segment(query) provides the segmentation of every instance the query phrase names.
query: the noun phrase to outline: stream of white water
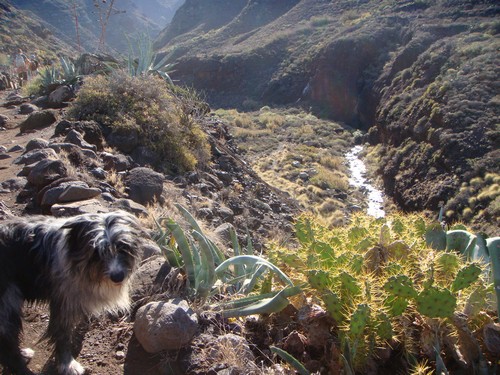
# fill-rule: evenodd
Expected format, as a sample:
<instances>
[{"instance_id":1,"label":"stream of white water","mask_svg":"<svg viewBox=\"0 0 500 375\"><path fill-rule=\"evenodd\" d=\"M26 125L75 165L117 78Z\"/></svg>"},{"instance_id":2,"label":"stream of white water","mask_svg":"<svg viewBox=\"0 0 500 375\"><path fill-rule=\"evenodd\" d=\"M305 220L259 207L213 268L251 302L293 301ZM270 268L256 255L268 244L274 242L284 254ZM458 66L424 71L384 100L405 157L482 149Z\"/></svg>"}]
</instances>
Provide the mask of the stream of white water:
<instances>
[{"instance_id":1,"label":"stream of white water","mask_svg":"<svg viewBox=\"0 0 500 375\"><path fill-rule=\"evenodd\" d=\"M362 146L358 145L352 148L346 155L348 161L350 172L350 176L349 183L353 186L358 188L366 195L368 204L367 213L369 215L378 218L385 216L385 212L383 209L383 193L368 182L366 178L366 166L359 156L363 148Z\"/></svg>"}]
</instances>

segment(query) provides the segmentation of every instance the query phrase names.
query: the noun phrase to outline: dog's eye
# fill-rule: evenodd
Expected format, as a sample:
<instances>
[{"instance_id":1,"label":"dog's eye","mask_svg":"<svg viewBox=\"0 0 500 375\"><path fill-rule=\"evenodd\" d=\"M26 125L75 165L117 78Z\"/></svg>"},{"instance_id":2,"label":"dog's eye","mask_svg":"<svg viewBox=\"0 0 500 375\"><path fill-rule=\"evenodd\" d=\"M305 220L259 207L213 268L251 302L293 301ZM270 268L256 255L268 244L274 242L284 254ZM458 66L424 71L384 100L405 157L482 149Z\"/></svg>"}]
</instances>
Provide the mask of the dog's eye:
<instances>
[{"instance_id":1,"label":"dog's eye","mask_svg":"<svg viewBox=\"0 0 500 375\"><path fill-rule=\"evenodd\" d=\"M129 244L123 243L121 242L117 244L116 248L118 252L123 253L129 253L131 252L131 248Z\"/></svg>"}]
</instances>

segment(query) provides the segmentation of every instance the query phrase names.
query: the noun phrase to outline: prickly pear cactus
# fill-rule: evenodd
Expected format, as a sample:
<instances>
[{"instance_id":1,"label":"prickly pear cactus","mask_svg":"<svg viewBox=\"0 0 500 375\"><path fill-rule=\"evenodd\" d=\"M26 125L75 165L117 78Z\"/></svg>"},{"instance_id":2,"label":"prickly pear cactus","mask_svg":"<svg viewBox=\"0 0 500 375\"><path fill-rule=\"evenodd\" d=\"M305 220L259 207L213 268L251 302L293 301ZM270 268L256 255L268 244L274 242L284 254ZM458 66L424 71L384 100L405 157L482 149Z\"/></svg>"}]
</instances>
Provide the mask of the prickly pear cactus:
<instances>
[{"instance_id":1,"label":"prickly pear cactus","mask_svg":"<svg viewBox=\"0 0 500 375\"><path fill-rule=\"evenodd\" d=\"M452 316L455 310L457 303L456 297L447 289L442 289L435 287L427 287L416 298L417 309L421 314L431 318L443 318Z\"/></svg>"},{"instance_id":2,"label":"prickly pear cactus","mask_svg":"<svg viewBox=\"0 0 500 375\"><path fill-rule=\"evenodd\" d=\"M377 314L376 321L377 321L376 328L376 332L378 336L379 337L383 340L390 340L392 337L394 333L390 319L388 315L383 312L381 312Z\"/></svg>"},{"instance_id":3,"label":"prickly pear cactus","mask_svg":"<svg viewBox=\"0 0 500 375\"><path fill-rule=\"evenodd\" d=\"M465 288L469 286L477 280L482 271L480 267L476 264L469 264L458 271L457 275L451 286L451 291L456 292Z\"/></svg>"},{"instance_id":4,"label":"prickly pear cactus","mask_svg":"<svg viewBox=\"0 0 500 375\"><path fill-rule=\"evenodd\" d=\"M307 275L309 283L310 283L311 287L320 291L326 290L331 284L331 279L329 273L325 271L321 270L310 270Z\"/></svg>"},{"instance_id":5,"label":"prickly pear cactus","mask_svg":"<svg viewBox=\"0 0 500 375\"><path fill-rule=\"evenodd\" d=\"M429 225L426 229L425 238L427 245L434 249L439 250L446 250L446 234L442 227L440 223L435 222L435 223Z\"/></svg>"},{"instance_id":6,"label":"prickly pear cactus","mask_svg":"<svg viewBox=\"0 0 500 375\"><path fill-rule=\"evenodd\" d=\"M387 292L395 296L405 298L413 298L417 297L417 291L414 289L412 280L408 276L404 275L394 276L390 277L383 287Z\"/></svg>"},{"instance_id":7,"label":"prickly pear cactus","mask_svg":"<svg viewBox=\"0 0 500 375\"><path fill-rule=\"evenodd\" d=\"M348 272L343 272L338 275L338 279L340 280L342 291L351 296L359 295L361 292L361 287L355 278L347 273Z\"/></svg>"},{"instance_id":8,"label":"prickly pear cactus","mask_svg":"<svg viewBox=\"0 0 500 375\"><path fill-rule=\"evenodd\" d=\"M307 218L300 218L295 224L295 230L297 238L301 244L307 244L313 242L314 242L314 233L311 226L310 220Z\"/></svg>"},{"instance_id":9,"label":"prickly pear cactus","mask_svg":"<svg viewBox=\"0 0 500 375\"><path fill-rule=\"evenodd\" d=\"M404 241L400 240L396 240L388 245L387 247L387 251L389 255L389 257L395 259L400 260L408 256L410 249L410 248Z\"/></svg>"},{"instance_id":10,"label":"prickly pear cactus","mask_svg":"<svg viewBox=\"0 0 500 375\"><path fill-rule=\"evenodd\" d=\"M388 298L387 298L384 304L388 310L389 315L393 317L394 317L402 315L408 306L408 299L402 297L398 297L392 296Z\"/></svg>"},{"instance_id":11,"label":"prickly pear cactus","mask_svg":"<svg viewBox=\"0 0 500 375\"><path fill-rule=\"evenodd\" d=\"M435 261L436 267L439 271L448 274L455 274L460 264L459 256L455 253L441 252L437 257Z\"/></svg>"},{"instance_id":12,"label":"prickly pear cactus","mask_svg":"<svg viewBox=\"0 0 500 375\"><path fill-rule=\"evenodd\" d=\"M339 296L331 291L326 291L321 297L323 301L328 312L337 323L337 325L343 322L344 320L343 304Z\"/></svg>"},{"instance_id":13,"label":"prickly pear cactus","mask_svg":"<svg viewBox=\"0 0 500 375\"><path fill-rule=\"evenodd\" d=\"M390 244L391 240L391 232L389 227L387 224L383 224L381 228L379 243L381 246L386 247Z\"/></svg>"},{"instance_id":14,"label":"prickly pear cactus","mask_svg":"<svg viewBox=\"0 0 500 375\"><path fill-rule=\"evenodd\" d=\"M359 304L354 312L351 316L350 323L350 332L353 337L357 337L362 334L369 320L370 312L370 307L366 304Z\"/></svg>"}]
</instances>

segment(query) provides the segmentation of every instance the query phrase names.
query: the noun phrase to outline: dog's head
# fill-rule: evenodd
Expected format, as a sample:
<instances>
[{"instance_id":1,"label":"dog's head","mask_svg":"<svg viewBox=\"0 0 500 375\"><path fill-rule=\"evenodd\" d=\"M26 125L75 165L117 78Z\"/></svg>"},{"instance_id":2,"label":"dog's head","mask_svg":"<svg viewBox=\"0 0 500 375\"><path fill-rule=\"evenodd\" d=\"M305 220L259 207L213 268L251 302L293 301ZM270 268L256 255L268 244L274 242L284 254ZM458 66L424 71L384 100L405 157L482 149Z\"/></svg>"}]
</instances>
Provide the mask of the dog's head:
<instances>
[{"instance_id":1,"label":"dog's head","mask_svg":"<svg viewBox=\"0 0 500 375\"><path fill-rule=\"evenodd\" d=\"M68 230L65 238L67 246L66 260L70 265L71 272L76 272L80 277L87 278L91 283L111 281L116 286L126 282L137 267L140 256L142 239L147 236L134 216L122 211L109 213L82 215L68 220L61 228Z\"/></svg>"}]
</instances>

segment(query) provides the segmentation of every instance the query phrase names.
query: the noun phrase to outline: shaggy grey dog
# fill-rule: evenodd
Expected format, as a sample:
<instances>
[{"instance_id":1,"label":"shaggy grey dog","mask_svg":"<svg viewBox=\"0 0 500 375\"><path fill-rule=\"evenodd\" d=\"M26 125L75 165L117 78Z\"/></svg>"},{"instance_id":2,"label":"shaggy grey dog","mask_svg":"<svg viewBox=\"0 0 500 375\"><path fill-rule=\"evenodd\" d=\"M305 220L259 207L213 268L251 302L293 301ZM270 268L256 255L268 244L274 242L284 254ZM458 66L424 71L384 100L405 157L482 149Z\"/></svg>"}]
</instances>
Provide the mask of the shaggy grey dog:
<instances>
[{"instance_id":1,"label":"shaggy grey dog","mask_svg":"<svg viewBox=\"0 0 500 375\"><path fill-rule=\"evenodd\" d=\"M72 357L71 349L75 327L87 317L105 312L115 313L128 310L129 304L129 287L131 275L138 266L141 238L147 236L134 216L120 211L103 214L89 214L68 218L56 218L37 216L10 220L0 223L0 363L8 370L18 375L33 374L25 363L33 354L32 350L19 348L22 325L22 308L24 301L33 303L47 302L50 309L50 320L44 336L53 346L58 373L66 375L82 375L85 369Z\"/></svg>"}]
</instances>

